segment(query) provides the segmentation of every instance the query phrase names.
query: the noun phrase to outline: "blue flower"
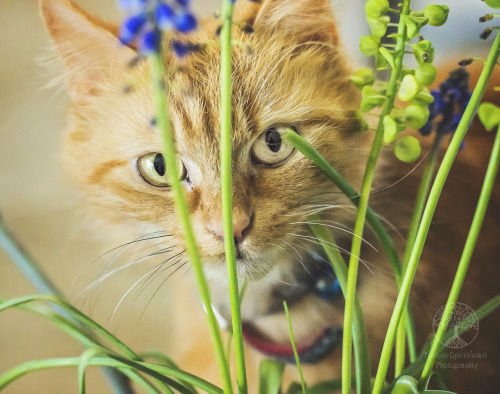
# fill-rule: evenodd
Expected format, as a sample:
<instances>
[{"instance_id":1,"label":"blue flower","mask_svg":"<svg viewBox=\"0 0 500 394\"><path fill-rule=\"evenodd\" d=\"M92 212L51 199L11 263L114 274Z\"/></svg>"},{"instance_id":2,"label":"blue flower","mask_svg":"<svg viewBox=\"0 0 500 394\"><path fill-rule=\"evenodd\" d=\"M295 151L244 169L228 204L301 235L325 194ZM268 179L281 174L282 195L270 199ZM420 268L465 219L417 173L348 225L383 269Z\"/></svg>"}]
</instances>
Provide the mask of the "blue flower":
<instances>
[{"instance_id":1,"label":"blue flower","mask_svg":"<svg viewBox=\"0 0 500 394\"><path fill-rule=\"evenodd\" d=\"M181 33L187 33L196 29L197 25L196 17L189 10L190 0L118 0L118 6L127 12L128 16L124 21L120 29L120 33L119 37L121 42L126 45L135 44L138 48L141 55L147 55L153 53L157 53L161 50L162 32L173 29ZM172 44L175 53L179 56L181 56L193 51L196 46L189 45L182 49L178 44Z\"/></svg>"},{"instance_id":2,"label":"blue flower","mask_svg":"<svg viewBox=\"0 0 500 394\"><path fill-rule=\"evenodd\" d=\"M442 134L454 133L458 125L469 102L471 95L469 91L469 74L464 68L460 68L451 72L449 78L442 83L438 88L430 92L434 99L433 103L429 104L429 118L426 124L419 130L422 135L427 136L435 129L437 133ZM439 121L435 120L439 117Z\"/></svg>"}]
</instances>

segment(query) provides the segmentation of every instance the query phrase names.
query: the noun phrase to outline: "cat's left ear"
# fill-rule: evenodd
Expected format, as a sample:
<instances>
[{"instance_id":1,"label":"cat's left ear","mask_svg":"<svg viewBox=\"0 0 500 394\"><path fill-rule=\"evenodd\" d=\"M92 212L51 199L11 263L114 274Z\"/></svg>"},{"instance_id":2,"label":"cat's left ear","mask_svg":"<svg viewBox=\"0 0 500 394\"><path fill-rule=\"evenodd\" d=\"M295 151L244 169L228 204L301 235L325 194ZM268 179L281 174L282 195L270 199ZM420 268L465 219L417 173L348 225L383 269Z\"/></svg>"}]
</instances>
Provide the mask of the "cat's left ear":
<instances>
[{"instance_id":1,"label":"cat's left ear","mask_svg":"<svg viewBox=\"0 0 500 394\"><path fill-rule=\"evenodd\" d=\"M65 65L66 79L70 95L73 100L83 99L88 96L96 94L104 78L124 65L134 57L135 53L132 49L121 45L112 27L107 26L103 23L92 18L79 8L67 0L40 0L40 9L48 31Z\"/></svg>"},{"instance_id":2,"label":"cat's left ear","mask_svg":"<svg viewBox=\"0 0 500 394\"><path fill-rule=\"evenodd\" d=\"M320 42L335 45L338 43L338 36L335 21L330 6L330 0L262 0L262 3L255 16L253 25L255 32L269 32L275 35L279 35L283 36L292 43L298 44L310 42Z\"/></svg>"}]
</instances>

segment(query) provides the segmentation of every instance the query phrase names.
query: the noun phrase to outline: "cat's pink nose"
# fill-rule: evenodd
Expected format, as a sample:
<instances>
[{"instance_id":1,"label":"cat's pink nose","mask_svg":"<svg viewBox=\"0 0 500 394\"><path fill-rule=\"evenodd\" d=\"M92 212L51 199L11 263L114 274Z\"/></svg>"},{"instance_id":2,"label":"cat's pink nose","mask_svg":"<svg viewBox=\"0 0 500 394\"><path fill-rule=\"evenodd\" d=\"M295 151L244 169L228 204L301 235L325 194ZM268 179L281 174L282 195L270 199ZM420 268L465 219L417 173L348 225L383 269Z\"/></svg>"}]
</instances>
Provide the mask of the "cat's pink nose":
<instances>
[{"instance_id":1,"label":"cat's pink nose","mask_svg":"<svg viewBox=\"0 0 500 394\"><path fill-rule=\"evenodd\" d=\"M252 220L252 219L248 214L244 212L236 209L233 213L233 235L236 243L241 243L248 233ZM224 239L224 233L222 217L218 220L212 220L207 227L217 238L223 241Z\"/></svg>"}]
</instances>

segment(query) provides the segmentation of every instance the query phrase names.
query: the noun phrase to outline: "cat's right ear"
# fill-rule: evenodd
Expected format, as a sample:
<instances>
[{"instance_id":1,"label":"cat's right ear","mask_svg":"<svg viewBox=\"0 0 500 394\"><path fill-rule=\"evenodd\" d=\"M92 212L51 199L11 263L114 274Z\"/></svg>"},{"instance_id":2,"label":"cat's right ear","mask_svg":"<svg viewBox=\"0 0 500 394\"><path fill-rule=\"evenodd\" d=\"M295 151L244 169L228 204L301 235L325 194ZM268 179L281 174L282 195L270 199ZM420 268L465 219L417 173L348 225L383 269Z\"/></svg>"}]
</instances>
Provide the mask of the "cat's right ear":
<instances>
[{"instance_id":1,"label":"cat's right ear","mask_svg":"<svg viewBox=\"0 0 500 394\"><path fill-rule=\"evenodd\" d=\"M131 48L121 45L113 29L87 15L85 12L67 0L40 0L40 9L48 31L64 63L66 80L68 86L71 99L77 101L98 93L99 83L113 70L126 64L136 55Z\"/></svg>"}]
</instances>

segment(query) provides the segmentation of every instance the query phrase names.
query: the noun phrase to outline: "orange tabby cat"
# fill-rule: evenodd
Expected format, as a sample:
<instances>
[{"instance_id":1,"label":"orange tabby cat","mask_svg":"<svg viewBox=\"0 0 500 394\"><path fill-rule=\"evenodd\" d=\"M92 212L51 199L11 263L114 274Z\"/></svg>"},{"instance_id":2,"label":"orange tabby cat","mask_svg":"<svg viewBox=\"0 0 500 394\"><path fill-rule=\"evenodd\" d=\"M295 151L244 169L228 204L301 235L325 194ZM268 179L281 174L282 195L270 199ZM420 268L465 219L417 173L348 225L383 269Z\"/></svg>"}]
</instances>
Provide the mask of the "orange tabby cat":
<instances>
[{"instance_id":1,"label":"orange tabby cat","mask_svg":"<svg viewBox=\"0 0 500 394\"><path fill-rule=\"evenodd\" d=\"M251 391L255 390L255 376L261 353L287 360L291 354L288 330L281 305L286 299L291 307L295 338L303 360L311 363L304 366L307 383L340 376L340 350L343 307L342 296L318 297L318 282L328 279L318 245L308 231L307 214L319 212L343 249L350 249L349 229L354 211L349 201L311 163L279 138L285 127L291 127L318 149L354 186L358 185L371 138L362 132L354 111L358 106L359 94L349 81L351 71L340 51L333 17L327 0L264 0L260 3L238 1L234 20L254 27L251 34L235 26L234 38L245 45L233 47L233 217L240 279L248 281L242 307ZM176 246L170 253L183 253L185 248L161 156L161 139L152 122L154 115L148 61L141 61L133 67L128 65L136 55L134 48L118 45L116 29L90 17L66 0L41 0L41 8L45 22L64 63L71 104L67 129L64 135L64 166L98 216L132 229L138 236L156 231L173 236ZM222 227L219 162L219 47L209 44L183 60L166 55L169 106L193 225L220 319L229 320ZM414 287L413 299L420 346L432 327L433 314L444 304L472 214L480 181L478 170L483 168L489 141L472 134L451 177L452 185L440 204L436 220L425 249ZM358 289L368 329L372 364L376 366L396 293L394 279L383 254L365 247ZM188 297L177 302L176 325L184 325L176 338L182 351L177 358L182 366L215 382L218 378L205 325L193 323L203 319L201 309L188 306L192 300ZM497 287L492 265L498 265L498 191L497 187L489 214L495 217L487 222L481 240L482 247L476 255L461 300L475 308L492 296ZM498 379L492 372L499 359L499 344L494 321L490 318L482 322L478 339L467 349L488 356L469 360L478 363L473 371L447 365L456 387L466 392L479 392L477 384L482 378L484 392L492 392ZM414 171L398 184L372 195L372 206L399 229L405 231L412 208L419 171ZM389 158L380 165L378 185L387 186L407 175L412 168ZM178 38L197 43L215 42L218 20L205 20L197 32ZM287 368L287 380L296 379L296 370Z\"/></svg>"}]
</instances>

